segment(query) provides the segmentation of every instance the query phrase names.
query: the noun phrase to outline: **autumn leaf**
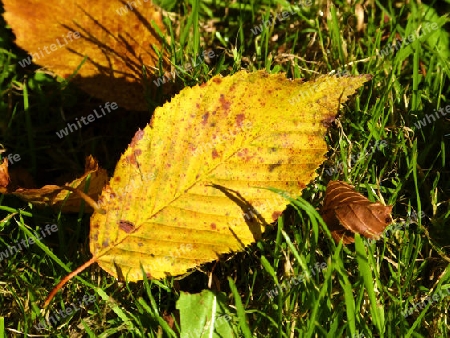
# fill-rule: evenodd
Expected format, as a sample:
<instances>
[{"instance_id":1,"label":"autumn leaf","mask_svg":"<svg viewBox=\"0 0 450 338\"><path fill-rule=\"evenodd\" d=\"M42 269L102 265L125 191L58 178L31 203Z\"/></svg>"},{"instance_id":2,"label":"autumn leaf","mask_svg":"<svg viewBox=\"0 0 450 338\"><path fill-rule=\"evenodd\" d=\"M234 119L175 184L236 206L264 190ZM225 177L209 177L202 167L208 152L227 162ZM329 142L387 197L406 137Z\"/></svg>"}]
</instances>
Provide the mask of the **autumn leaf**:
<instances>
[{"instance_id":1,"label":"autumn leaf","mask_svg":"<svg viewBox=\"0 0 450 338\"><path fill-rule=\"evenodd\" d=\"M85 172L83 176L68 183L64 186L54 185L46 185L38 189L21 187L16 183L20 177L14 177L17 175L11 175L11 179L8 171L7 158L0 166L0 193L5 194L12 194L39 207L50 206L63 212L79 212L82 201L84 200L90 203L84 211L91 212L97 207L95 202L98 198L103 188L107 183L108 177L106 170L100 168L96 160L92 156L86 157ZM82 192L85 192L89 180L89 188L86 194Z\"/></svg>"},{"instance_id":2,"label":"autumn leaf","mask_svg":"<svg viewBox=\"0 0 450 338\"><path fill-rule=\"evenodd\" d=\"M78 272L95 261L111 275L133 281L142 279L142 267L150 279L181 274L203 263L217 259L220 254L243 250L248 245L259 239L267 226L278 218L286 206L285 198L273 193L265 188L283 189L290 196L298 196L315 175L315 171L323 161L327 148L324 138L327 124L333 120L342 102L366 81L370 79L368 75L353 77L322 77L313 82L303 83L299 80L287 80L283 74L269 75L262 71L253 73L242 71L232 76L226 77L216 76L205 84L185 89L162 107L156 109L150 124L143 130L137 131L130 145L118 162L113 177L103 191L99 203L107 214L94 213L91 219L90 244L92 259L76 271ZM290 98L295 98L297 103L291 104Z\"/></svg>"},{"instance_id":3,"label":"autumn leaf","mask_svg":"<svg viewBox=\"0 0 450 338\"><path fill-rule=\"evenodd\" d=\"M6 189L9 184L10 180L10 177L8 171L8 160L6 157L0 165L0 193L4 193L8 190Z\"/></svg>"},{"instance_id":4,"label":"autumn leaf","mask_svg":"<svg viewBox=\"0 0 450 338\"><path fill-rule=\"evenodd\" d=\"M342 181L330 181L327 186L322 212L322 216L325 222L328 226L335 241L338 242L342 239L344 244L349 244L354 242L354 233L358 233L367 238L374 239L379 239L380 235L384 230L392 221L391 215L392 206L385 206L378 202L371 202L363 195L355 191L354 187Z\"/></svg>"},{"instance_id":5,"label":"autumn leaf","mask_svg":"<svg viewBox=\"0 0 450 338\"><path fill-rule=\"evenodd\" d=\"M116 102L119 106L134 110L147 110L142 83L142 66L147 67L147 77L153 73L152 69L158 62L157 50L161 50L161 41L156 30L159 29L164 35L165 31L159 10L149 1L142 1L140 5L130 9L124 1L116 0L91 1L85 0L64 1L54 0L42 1L38 0L4 0L5 13L4 18L12 28L16 36L16 44L30 53L33 62L51 69L56 74L63 78L71 76L87 55L87 60L72 81L88 93L109 102ZM18 62L23 68L31 63L31 60L27 58ZM124 13L124 7L129 9Z\"/></svg>"}]
</instances>

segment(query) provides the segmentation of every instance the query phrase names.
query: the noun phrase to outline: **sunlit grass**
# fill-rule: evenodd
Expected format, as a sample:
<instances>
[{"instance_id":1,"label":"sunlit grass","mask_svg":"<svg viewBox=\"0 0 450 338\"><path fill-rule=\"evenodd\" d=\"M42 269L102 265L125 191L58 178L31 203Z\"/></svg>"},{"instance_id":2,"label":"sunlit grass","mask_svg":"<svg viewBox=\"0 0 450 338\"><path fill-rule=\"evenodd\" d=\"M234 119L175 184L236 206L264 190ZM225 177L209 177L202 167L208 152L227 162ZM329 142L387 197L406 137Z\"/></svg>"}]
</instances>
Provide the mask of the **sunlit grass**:
<instances>
[{"instance_id":1,"label":"sunlit grass","mask_svg":"<svg viewBox=\"0 0 450 338\"><path fill-rule=\"evenodd\" d=\"M184 1L165 4L177 12L172 21L165 18L171 35L165 47L170 53L170 62L179 70L173 81L179 88L204 82L216 74L228 75L242 69L285 73L290 77L310 79L334 71L343 74L372 74L374 78L345 104L338 119L327 135L329 153L316 178L260 241L241 253L229 255L215 266L213 274L227 296L234 320L229 322L245 337L449 337L449 297L444 297L419 309L417 304L450 287L448 220L450 216L449 120L444 117L417 130L414 123L449 103L449 37L443 26L449 19L425 4L407 3L398 8L394 2L367 4L360 31L357 23L361 15L361 4L338 3L327 8L325 1L303 7L285 20L275 20L256 36L251 30L273 15L293 8L286 1L233 3L225 1ZM0 195L0 251L27 238L47 224L58 224L58 233L0 261L0 336L22 336L32 334L67 337L84 336L177 337L176 325L171 327L169 317L176 317L175 304L181 291L196 292L208 288L209 277L198 271L181 280L173 278L122 284L94 265L65 286L45 313L40 307L48 293L61 278L90 258L88 242L89 214L70 215L38 209L13 197ZM1 85L0 144L22 156L20 163L34 176L40 167L74 171L83 167L85 152L103 155L103 165L112 172L116 154L122 153L137 127L139 118L123 116L111 132L118 136L101 135L87 142L76 135L67 136L63 148L56 149L54 135L57 125L51 119L62 109L67 112L76 111L78 101L91 99L34 67L23 68L16 63L26 55L12 44L12 37L3 25L0 42ZM387 229L387 236L374 243L358 236L355 244L345 247L335 244L318 214L326 184L331 179L339 179L350 183L371 200L393 205L394 225ZM95 295L95 301L58 322L54 327L39 332L34 326L56 311L82 299L85 294ZM381 58L378 53L399 39L421 31L426 23L436 23L439 28ZM210 49L217 56L188 71L180 67ZM161 89L160 100L150 102L152 106L161 105L165 99ZM405 318L402 313L416 305L417 310ZM210 272L215 264L208 264L201 269ZM314 270L316 264L326 264L326 269ZM159 77L172 69L159 69ZM149 121L150 113L142 118Z\"/></svg>"}]
</instances>

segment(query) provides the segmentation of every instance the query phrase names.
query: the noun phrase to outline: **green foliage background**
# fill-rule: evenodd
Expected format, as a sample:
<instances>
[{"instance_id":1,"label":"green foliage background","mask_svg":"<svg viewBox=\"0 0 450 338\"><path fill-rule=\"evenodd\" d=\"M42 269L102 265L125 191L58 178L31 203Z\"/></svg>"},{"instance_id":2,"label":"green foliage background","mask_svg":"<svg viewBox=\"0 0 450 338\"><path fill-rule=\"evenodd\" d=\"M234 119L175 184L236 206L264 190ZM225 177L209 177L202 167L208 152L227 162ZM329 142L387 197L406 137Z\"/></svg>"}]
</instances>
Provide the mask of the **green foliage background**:
<instances>
[{"instance_id":1,"label":"green foliage background","mask_svg":"<svg viewBox=\"0 0 450 338\"><path fill-rule=\"evenodd\" d=\"M38 209L13 197L0 195L0 252L50 223L58 224L58 233L0 262L0 336L26 336L37 333L61 337L89 336L180 337L178 322L184 323L177 302L183 292L196 293L211 287L225 294L216 299L229 315L230 332L245 337L449 337L449 296L421 307L423 300L450 288L449 246L450 186L450 131L449 114L419 129L414 125L436 109L449 105L449 2L341 1L316 1L310 6L284 1L162 1L171 38L166 45L173 65L181 65L208 49L214 50L217 57L188 73L181 71L175 83L177 89L204 82L216 74L229 75L243 68L249 71L264 69L271 73L285 72L288 77L311 79L333 71L342 74L372 74L373 78L343 109L328 134L329 153L316 178L266 234L264 239L241 253L229 255L216 264L208 264L182 279L120 283L94 265L69 283L57 296L47 313L64 308L85 294L96 294L95 302L62 319L48 331L38 333L35 326L46 314L39 308L48 293L61 278L90 258L88 247L89 216L81 211L75 215ZM93 154L110 173L135 132L149 121L154 107L169 99L161 94L144 113L119 111L60 140L54 135L64 124L63 116L70 120L103 103L56 78L36 65L23 68L17 62L28 55L14 45L14 35L4 22L0 20L0 143L11 153L19 153L22 159L17 164L28 171L38 185L66 182L83 172L85 155ZM351 183L371 200L393 205L394 224L387 231L389 235L374 243L357 237L355 244L345 247L335 244L318 214L326 184L332 178ZM283 288L272 300L266 293L309 270L313 264L326 262L328 268L301 283ZM378 53L399 40L422 31L427 23L436 24L438 28L382 58ZM283 11L295 11L285 20L273 21L274 15ZM271 18L271 23L256 36L251 30ZM402 313L415 304L415 311L405 319ZM340 169L329 175L325 170L336 166ZM382 140L388 145L371 151ZM200 315L201 311L193 307L192 312ZM190 333L187 326L181 336Z\"/></svg>"}]
</instances>

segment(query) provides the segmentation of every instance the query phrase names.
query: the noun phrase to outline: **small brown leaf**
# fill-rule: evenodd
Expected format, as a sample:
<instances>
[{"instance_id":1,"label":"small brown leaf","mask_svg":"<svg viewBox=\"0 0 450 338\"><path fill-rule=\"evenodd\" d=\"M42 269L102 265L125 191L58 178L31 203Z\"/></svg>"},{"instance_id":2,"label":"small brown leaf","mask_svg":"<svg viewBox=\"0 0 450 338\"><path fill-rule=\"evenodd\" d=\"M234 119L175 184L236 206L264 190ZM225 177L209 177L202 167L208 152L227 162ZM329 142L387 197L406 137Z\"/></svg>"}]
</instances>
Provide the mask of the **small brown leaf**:
<instances>
[{"instance_id":1,"label":"small brown leaf","mask_svg":"<svg viewBox=\"0 0 450 338\"><path fill-rule=\"evenodd\" d=\"M12 194L39 207L50 206L58 210L65 212L79 212L82 199L88 203L85 209L86 213L95 210L101 211L95 203L103 188L107 184L108 176L106 170L100 168L97 162L92 156L86 157L85 174L81 177L61 186L57 185L46 185L37 189L25 188L16 183L23 177L16 175L9 175L8 168L7 158L0 166L0 193L5 194ZM89 176L89 188L87 194L82 193L86 188ZM25 175L22 169L21 176ZM26 180L29 181L28 177L24 176Z\"/></svg>"},{"instance_id":2,"label":"small brown leaf","mask_svg":"<svg viewBox=\"0 0 450 338\"><path fill-rule=\"evenodd\" d=\"M392 206L385 206L378 202L371 202L366 197L355 191L354 187L342 181L330 181L327 186L324 202L322 209L322 216L336 242L338 242L342 239L344 244L354 243L354 233L358 233L367 238L374 239L379 239L380 235L384 230L392 221L391 214Z\"/></svg>"},{"instance_id":3,"label":"small brown leaf","mask_svg":"<svg viewBox=\"0 0 450 338\"><path fill-rule=\"evenodd\" d=\"M7 161L6 157L0 165L0 193L4 194L9 183L10 179L8 172L8 159Z\"/></svg>"}]
</instances>

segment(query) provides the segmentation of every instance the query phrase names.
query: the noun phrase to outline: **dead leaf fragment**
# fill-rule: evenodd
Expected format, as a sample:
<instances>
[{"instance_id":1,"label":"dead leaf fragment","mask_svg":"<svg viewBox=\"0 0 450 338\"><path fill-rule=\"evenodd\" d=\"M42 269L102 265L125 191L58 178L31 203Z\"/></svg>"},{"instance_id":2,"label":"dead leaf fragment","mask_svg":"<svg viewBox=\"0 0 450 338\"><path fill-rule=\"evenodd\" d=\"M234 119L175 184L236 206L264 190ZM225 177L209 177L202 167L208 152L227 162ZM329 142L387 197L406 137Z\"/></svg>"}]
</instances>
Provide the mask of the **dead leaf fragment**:
<instances>
[{"instance_id":1,"label":"dead leaf fragment","mask_svg":"<svg viewBox=\"0 0 450 338\"><path fill-rule=\"evenodd\" d=\"M83 194L75 190L84 192L89 178L89 189L86 195L95 202L109 179L106 170L100 168L96 160L92 156L86 157L85 175L66 184L67 187L56 185L46 185L38 189L32 189L21 187L17 187L17 183L11 180L4 188L0 182L0 193L7 194L12 194L39 207L50 206L63 212L79 212L82 200L84 199ZM3 179L5 183L5 177L9 177L7 169L7 163L4 162L0 167L0 181ZM87 204L85 210L87 212L93 212L93 209Z\"/></svg>"},{"instance_id":2,"label":"dead leaf fragment","mask_svg":"<svg viewBox=\"0 0 450 338\"><path fill-rule=\"evenodd\" d=\"M4 193L8 190L6 189L9 183L10 179L8 172L8 160L6 157L0 165L0 193Z\"/></svg>"},{"instance_id":3,"label":"dead leaf fragment","mask_svg":"<svg viewBox=\"0 0 450 338\"><path fill-rule=\"evenodd\" d=\"M354 233L358 233L367 238L374 239L379 239L380 235L384 230L392 221L391 214L392 206L385 206L378 202L371 202L363 195L355 191L354 187L342 181L330 181L327 186L326 192L321 214L331 233L337 243L342 239L344 244L349 244L354 242Z\"/></svg>"}]
</instances>

